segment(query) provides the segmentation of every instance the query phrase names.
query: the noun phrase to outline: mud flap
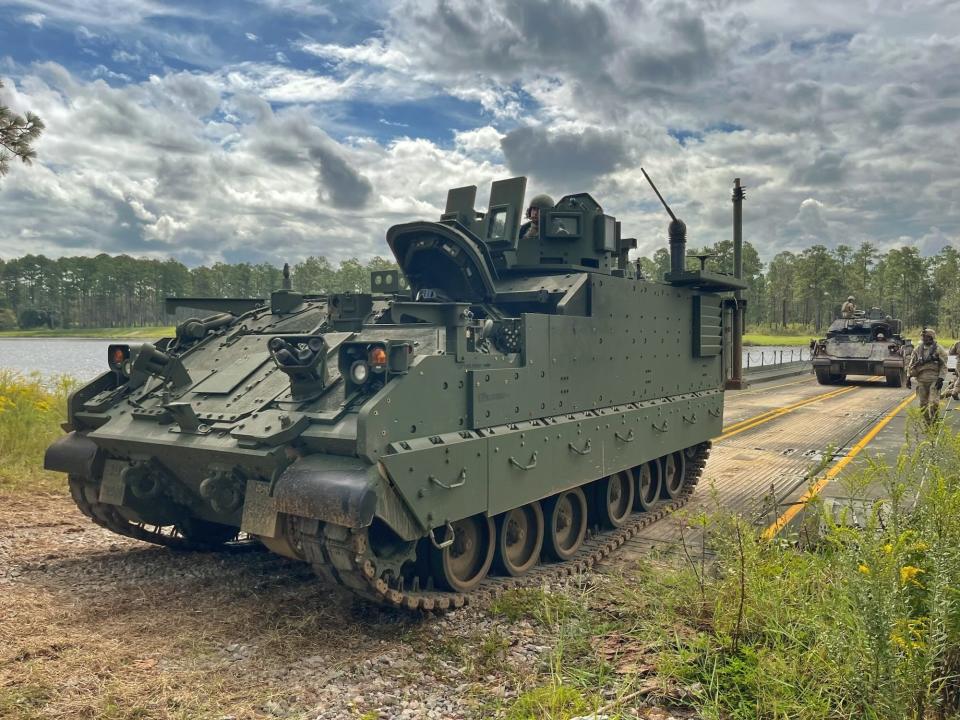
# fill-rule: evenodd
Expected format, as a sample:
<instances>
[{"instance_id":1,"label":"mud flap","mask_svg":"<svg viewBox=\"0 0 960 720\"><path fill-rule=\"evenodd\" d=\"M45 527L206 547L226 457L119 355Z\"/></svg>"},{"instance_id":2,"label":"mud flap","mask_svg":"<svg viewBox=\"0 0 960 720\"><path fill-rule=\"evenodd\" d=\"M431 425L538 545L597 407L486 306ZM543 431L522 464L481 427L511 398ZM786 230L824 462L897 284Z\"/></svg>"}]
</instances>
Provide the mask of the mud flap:
<instances>
[{"instance_id":1,"label":"mud flap","mask_svg":"<svg viewBox=\"0 0 960 720\"><path fill-rule=\"evenodd\" d=\"M103 467L104 456L96 444L86 436L74 431L52 443L46 451L44 458L44 469L66 473L70 475L95 480L101 475Z\"/></svg>"},{"instance_id":2,"label":"mud flap","mask_svg":"<svg viewBox=\"0 0 960 720\"><path fill-rule=\"evenodd\" d=\"M366 527L372 523L377 507L380 478L375 466L354 458L321 454L302 457L286 469L277 480L273 494L276 511L300 517L312 518L352 528Z\"/></svg>"}]
</instances>

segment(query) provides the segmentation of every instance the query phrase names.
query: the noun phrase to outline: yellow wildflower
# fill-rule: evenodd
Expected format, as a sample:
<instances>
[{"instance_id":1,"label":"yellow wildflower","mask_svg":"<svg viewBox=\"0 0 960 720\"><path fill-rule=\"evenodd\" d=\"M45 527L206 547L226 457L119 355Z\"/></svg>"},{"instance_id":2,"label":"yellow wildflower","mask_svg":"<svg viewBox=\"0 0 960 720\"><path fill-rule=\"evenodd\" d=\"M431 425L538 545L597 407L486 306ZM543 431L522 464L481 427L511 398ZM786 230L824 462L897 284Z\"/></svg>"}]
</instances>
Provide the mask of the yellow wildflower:
<instances>
[{"instance_id":1,"label":"yellow wildflower","mask_svg":"<svg viewBox=\"0 0 960 720\"><path fill-rule=\"evenodd\" d=\"M886 554L890 554L891 553L893 549L893 545L890 543L888 543L883 546L883 549Z\"/></svg>"},{"instance_id":2,"label":"yellow wildflower","mask_svg":"<svg viewBox=\"0 0 960 720\"><path fill-rule=\"evenodd\" d=\"M910 583L919 584L916 580L916 577L920 574L924 572L922 569L912 566L907 565L900 568L900 578L901 584L906 584Z\"/></svg>"},{"instance_id":3,"label":"yellow wildflower","mask_svg":"<svg viewBox=\"0 0 960 720\"><path fill-rule=\"evenodd\" d=\"M864 564L860 564L858 567L858 571L863 574L865 575L869 575L871 571L869 567L868 566Z\"/></svg>"}]
</instances>

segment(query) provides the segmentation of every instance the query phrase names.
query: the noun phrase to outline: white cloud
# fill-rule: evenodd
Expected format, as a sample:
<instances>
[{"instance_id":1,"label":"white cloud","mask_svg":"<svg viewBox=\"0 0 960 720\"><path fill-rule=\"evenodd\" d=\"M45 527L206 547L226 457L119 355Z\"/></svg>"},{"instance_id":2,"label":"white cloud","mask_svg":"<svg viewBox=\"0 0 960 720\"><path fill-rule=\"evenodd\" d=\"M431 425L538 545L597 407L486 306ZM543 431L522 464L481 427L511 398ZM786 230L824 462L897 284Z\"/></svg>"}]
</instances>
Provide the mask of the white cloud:
<instances>
[{"instance_id":1,"label":"white cloud","mask_svg":"<svg viewBox=\"0 0 960 720\"><path fill-rule=\"evenodd\" d=\"M15 233L0 233L0 257L22 255L25 237L33 238L31 249L52 254L118 252L152 256L175 255L189 262L214 261L226 256L278 262L321 253L336 259L388 254L383 235L390 224L439 214L447 187L491 180L508 172L503 167L424 140L401 140L384 147L368 139L351 144L337 143L317 125L308 111L292 107L275 112L258 97L247 94L228 95L220 75L169 73L118 89L99 81L83 82L61 67L51 64L35 69L17 84L5 78L4 91L16 107L31 107L49 122L39 148L39 161L30 169L15 168L0 186L0 214ZM230 123L210 116L213 106L236 116Z\"/></svg>"},{"instance_id":2,"label":"white cloud","mask_svg":"<svg viewBox=\"0 0 960 720\"><path fill-rule=\"evenodd\" d=\"M28 13L20 16L20 21L38 28L42 28L46 17L43 13Z\"/></svg>"},{"instance_id":3,"label":"white cloud","mask_svg":"<svg viewBox=\"0 0 960 720\"><path fill-rule=\"evenodd\" d=\"M255 34L251 32L246 32L245 35L246 39L255 42L259 40L259 37Z\"/></svg>"},{"instance_id":4,"label":"white cloud","mask_svg":"<svg viewBox=\"0 0 960 720\"><path fill-rule=\"evenodd\" d=\"M499 155L501 151L502 134L494 127L489 125L472 130L456 132L454 136L454 141L457 147L464 153L468 155L480 155L484 156Z\"/></svg>"},{"instance_id":5,"label":"white cloud","mask_svg":"<svg viewBox=\"0 0 960 720\"><path fill-rule=\"evenodd\" d=\"M154 214L147 210L141 201L136 199L130 199L128 203L136 218L146 223L155 223L158 219Z\"/></svg>"},{"instance_id":6,"label":"white cloud","mask_svg":"<svg viewBox=\"0 0 960 720\"><path fill-rule=\"evenodd\" d=\"M848 4L813 0L787 9L775 0L607 2L588 0L402 0L367 11L380 25L359 41L299 37L284 52L269 47L277 62L223 63L215 44L201 34L161 39L137 28L114 53L114 63L135 64L154 73L149 81L111 88L105 81L85 82L55 65L5 66L13 107L36 109L48 123L37 168L16 171L0 185L0 212L21 232L57 237L66 251L84 242L138 252L172 251L197 260L240 250L268 254L281 238L292 254L324 251L334 257L383 253L382 236L389 224L439 212L447 188L530 171L530 189L558 195L589 190L648 253L665 242L665 216L637 169L642 162L688 225L691 243L702 244L730 237L730 181L740 175L748 187L745 236L766 256L812 243L912 243L931 253L947 242L960 247L960 208L955 168L960 166L960 86L954 60L960 53L960 6L935 0L854 0ZM93 47L111 27L136 27L175 10L158 0L53 3L32 0L23 7L46 15L45 26L70 21ZM389 106L406 101L448 106L458 131L443 132L426 114L423 122L389 115ZM343 109L356 100L376 108L370 120L409 136L384 143L363 135ZM260 0L268 11L334 21L329 5L299 0ZM159 62L159 51L197 59L209 71L174 72ZM134 72L122 65L94 71L113 83ZM37 209L46 197L52 198L51 223ZM139 220L132 198L157 220ZM0 254L16 252L0 234ZM105 229L89 218L113 218Z\"/></svg>"}]
</instances>

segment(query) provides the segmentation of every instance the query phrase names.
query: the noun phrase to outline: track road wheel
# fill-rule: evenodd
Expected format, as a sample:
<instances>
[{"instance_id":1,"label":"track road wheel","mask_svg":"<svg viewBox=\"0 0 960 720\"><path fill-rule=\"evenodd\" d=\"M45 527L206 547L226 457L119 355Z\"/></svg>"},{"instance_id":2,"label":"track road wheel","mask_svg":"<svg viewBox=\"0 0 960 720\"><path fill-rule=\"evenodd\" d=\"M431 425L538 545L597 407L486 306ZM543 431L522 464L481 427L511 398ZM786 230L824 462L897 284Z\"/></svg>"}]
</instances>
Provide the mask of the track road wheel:
<instances>
[{"instance_id":1,"label":"track road wheel","mask_svg":"<svg viewBox=\"0 0 960 720\"><path fill-rule=\"evenodd\" d=\"M906 381L906 372L903 368L889 371L885 374L886 384L890 387L902 387Z\"/></svg>"},{"instance_id":2,"label":"track road wheel","mask_svg":"<svg viewBox=\"0 0 960 720\"><path fill-rule=\"evenodd\" d=\"M831 375L828 371L817 368L815 372L818 383L822 385L827 385L831 384Z\"/></svg>"},{"instance_id":3,"label":"track road wheel","mask_svg":"<svg viewBox=\"0 0 960 720\"><path fill-rule=\"evenodd\" d=\"M502 574L513 576L520 576L536 565L539 560L544 538L544 516L539 502L534 502L506 512L499 516L496 522L496 540L495 565Z\"/></svg>"},{"instance_id":4,"label":"track road wheel","mask_svg":"<svg viewBox=\"0 0 960 720\"><path fill-rule=\"evenodd\" d=\"M682 492L684 480L685 460L684 455L682 451L678 451L665 456L660 459L662 484L661 485L661 498L671 500L677 498Z\"/></svg>"},{"instance_id":5,"label":"track road wheel","mask_svg":"<svg viewBox=\"0 0 960 720\"><path fill-rule=\"evenodd\" d=\"M634 472L636 479L636 486L634 504L634 511L649 511L660 498L661 467L657 459L635 467Z\"/></svg>"},{"instance_id":6,"label":"track road wheel","mask_svg":"<svg viewBox=\"0 0 960 720\"><path fill-rule=\"evenodd\" d=\"M544 509L546 531L543 545L545 554L555 560L564 561L573 557L583 542L587 528L588 507L585 494L580 486L557 494L546 501Z\"/></svg>"},{"instance_id":7,"label":"track road wheel","mask_svg":"<svg viewBox=\"0 0 960 720\"><path fill-rule=\"evenodd\" d=\"M617 528L623 526L629 518L634 506L634 481L630 472L625 470L606 477L595 483L595 506L597 518L604 527L611 528Z\"/></svg>"},{"instance_id":8,"label":"track road wheel","mask_svg":"<svg viewBox=\"0 0 960 720\"><path fill-rule=\"evenodd\" d=\"M446 589L464 593L475 589L486 576L493 561L495 542L495 526L492 518L478 514L452 523L453 533L453 543L441 549L431 547L431 558L434 581L437 585ZM444 533L438 533L438 543L444 543L449 539Z\"/></svg>"}]
</instances>

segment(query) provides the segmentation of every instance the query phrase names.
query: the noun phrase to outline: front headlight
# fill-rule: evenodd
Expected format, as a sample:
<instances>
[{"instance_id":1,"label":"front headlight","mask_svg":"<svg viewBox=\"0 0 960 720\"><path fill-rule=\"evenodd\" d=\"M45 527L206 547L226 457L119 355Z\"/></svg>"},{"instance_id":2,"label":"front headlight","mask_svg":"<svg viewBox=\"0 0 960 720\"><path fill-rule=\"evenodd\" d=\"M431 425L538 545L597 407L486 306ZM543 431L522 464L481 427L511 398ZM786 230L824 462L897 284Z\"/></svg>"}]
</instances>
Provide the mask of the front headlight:
<instances>
[{"instance_id":1,"label":"front headlight","mask_svg":"<svg viewBox=\"0 0 960 720\"><path fill-rule=\"evenodd\" d=\"M355 385L362 385L369 379L370 369L366 362L362 360L356 360L351 366L349 371L351 380Z\"/></svg>"}]
</instances>

